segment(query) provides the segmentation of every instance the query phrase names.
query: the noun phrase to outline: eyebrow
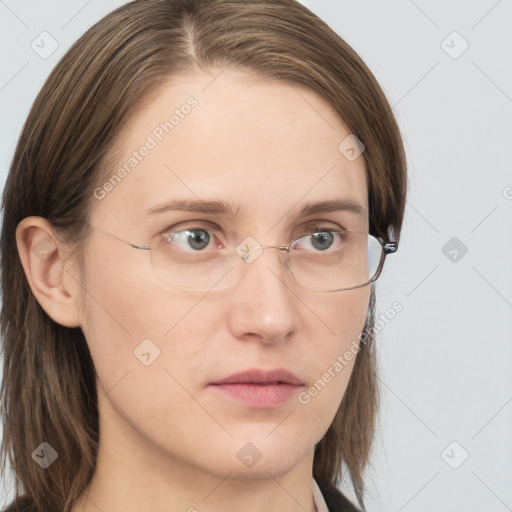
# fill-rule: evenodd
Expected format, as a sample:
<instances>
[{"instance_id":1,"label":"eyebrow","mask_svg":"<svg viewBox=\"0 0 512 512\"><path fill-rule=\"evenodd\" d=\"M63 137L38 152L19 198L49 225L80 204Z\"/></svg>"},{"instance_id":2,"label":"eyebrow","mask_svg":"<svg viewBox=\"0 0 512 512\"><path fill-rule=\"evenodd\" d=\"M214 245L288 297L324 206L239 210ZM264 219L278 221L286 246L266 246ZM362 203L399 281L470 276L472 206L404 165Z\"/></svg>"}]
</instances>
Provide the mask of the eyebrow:
<instances>
[{"instance_id":1,"label":"eyebrow","mask_svg":"<svg viewBox=\"0 0 512 512\"><path fill-rule=\"evenodd\" d=\"M237 217L240 210L240 204L235 208L234 206L221 200L190 200L176 199L145 210L146 214L151 215L171 211L186 211L198 213L210 214ZM367 217L367 210L361 205L351 200L345 199L334 199L326 201L312 202L305 204L296 215L298 217L303 217L315 214L343 211L353 213L365 221Z\"/></svg>"}]
</instances>

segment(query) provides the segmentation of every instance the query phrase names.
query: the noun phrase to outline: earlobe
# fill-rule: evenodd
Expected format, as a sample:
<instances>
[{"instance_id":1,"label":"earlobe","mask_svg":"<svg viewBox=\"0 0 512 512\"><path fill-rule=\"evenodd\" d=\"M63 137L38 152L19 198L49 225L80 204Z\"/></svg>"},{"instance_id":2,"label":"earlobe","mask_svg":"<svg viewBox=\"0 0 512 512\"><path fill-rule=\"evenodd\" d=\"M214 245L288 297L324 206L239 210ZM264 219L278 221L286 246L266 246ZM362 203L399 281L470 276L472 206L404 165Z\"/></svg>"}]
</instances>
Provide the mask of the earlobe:
<instances>
[{"instance_id":1,"label":"earlobe","mask_svg":"<svg viewBox=\"0 0 512 512\"><path fill-rule=\"evenodd\" d=\"M24 219L18 224L16 232L16 241L19 255L30 287L36 299L49 316L56 322L67 327L79 327L81 323L80 315L78 309L78 292L77 285L69 285L76 280L64 279L64 274L68 271L66 267L66 251L62 243L58 240L50 223L45 218L32 216Z\"/></svg>"}]
</instances>

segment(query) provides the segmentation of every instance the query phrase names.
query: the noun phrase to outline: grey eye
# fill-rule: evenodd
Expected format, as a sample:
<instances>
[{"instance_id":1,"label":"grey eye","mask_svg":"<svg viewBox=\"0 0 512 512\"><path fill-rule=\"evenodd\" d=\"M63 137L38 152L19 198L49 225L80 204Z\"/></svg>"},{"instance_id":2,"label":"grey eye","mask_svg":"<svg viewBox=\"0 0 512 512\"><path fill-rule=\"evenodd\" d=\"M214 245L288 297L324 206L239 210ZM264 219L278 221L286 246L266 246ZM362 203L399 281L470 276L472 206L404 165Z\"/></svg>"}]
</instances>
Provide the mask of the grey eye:
<instances>
[{"instance_id":1,"label":"grey eye","mask_svg":"<svg viewBox=\"0 0 512 512\"><path fill-rule=\"evenodd\" d=\"M171 238L171 242L175 244L182 249L187 250L192 249L195 251L200 251L208 247L211 238L209 232L205 230L199 229L193 230L186 230L178 232L173 234Z\"/></svg>"}]
</instances>

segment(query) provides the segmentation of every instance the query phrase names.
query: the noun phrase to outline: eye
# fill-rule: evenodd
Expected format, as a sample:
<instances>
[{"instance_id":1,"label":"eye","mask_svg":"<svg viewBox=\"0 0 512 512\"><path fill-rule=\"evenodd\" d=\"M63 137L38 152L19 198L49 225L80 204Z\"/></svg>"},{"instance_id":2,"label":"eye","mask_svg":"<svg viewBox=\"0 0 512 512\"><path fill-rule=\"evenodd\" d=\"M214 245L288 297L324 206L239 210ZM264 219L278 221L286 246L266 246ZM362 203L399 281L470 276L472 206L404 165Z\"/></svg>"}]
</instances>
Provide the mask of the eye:
<instances>
[{"instance_id":1,"label":"eye","mask_svg":"<svg viewBox=\"0 0 512 512\"><path fill-rule=\"evenodd\" d=\"M311 250L315 252L322 252L327 251L332 248L335 250L339 249L346 237L345 231L340 231L329 228L317 227L311 230L310 234L305 235L294 243L294 249L300 249Z\"/></svg>"},{"instance_id":2,"label":"eye","mask_svg":"<svg viewBox=\"0 0 512 512\"><path fill-rule=\"evenodd\" d=\"M205 252L205 249L221 248L222 244L218 242L214 234L214 231L201 228L191 228L178 231L168 231L162 234L165 244L173 245L187 252Z\"/></svg>"}]
</instances>

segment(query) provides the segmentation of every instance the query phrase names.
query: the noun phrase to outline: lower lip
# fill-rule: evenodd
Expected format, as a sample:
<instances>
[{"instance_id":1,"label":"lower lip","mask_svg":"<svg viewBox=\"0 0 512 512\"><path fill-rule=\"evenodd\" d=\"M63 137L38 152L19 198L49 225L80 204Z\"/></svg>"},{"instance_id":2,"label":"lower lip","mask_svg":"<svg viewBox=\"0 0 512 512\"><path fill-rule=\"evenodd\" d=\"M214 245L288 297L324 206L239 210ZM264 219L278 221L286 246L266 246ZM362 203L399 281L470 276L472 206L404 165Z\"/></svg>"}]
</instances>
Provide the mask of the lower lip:
<instances>
[{"instance_id":1,"label":"lower lip","mask_svg":"<svg viewBox=\"0 0 512 512\"><path fill-rule=\"evenodd\" d=\"M216 384L212 386L221 392L235 399L247 407L258 408L271 408L277 406L293 397L302 386L300 386L284 383L278 384L263 385L251 384Z\"/></svg>"}]
</instances>

